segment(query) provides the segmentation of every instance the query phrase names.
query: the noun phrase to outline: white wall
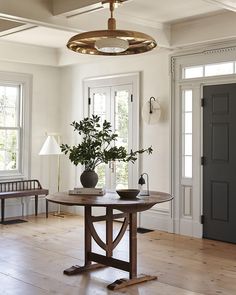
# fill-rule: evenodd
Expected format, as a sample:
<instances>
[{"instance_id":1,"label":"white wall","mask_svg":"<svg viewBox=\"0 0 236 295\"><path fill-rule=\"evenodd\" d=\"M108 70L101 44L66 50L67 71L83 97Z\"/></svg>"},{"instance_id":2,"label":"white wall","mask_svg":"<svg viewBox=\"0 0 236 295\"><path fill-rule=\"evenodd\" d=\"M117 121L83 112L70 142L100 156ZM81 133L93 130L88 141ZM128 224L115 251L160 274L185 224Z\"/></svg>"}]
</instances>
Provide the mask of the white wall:
<instances>
[{"instance_id":1,"label":"white wall","mask_svg":"<svg viewBox=\"0 0 236 295\"><path fill-rule=\"evenodd\" d=\"M162 108L162 116L157 125L148 125L141 120L140 125L141 129L140 142L140 147L145 147L152 146L154 150L153 154L150 156L145 155L141 157L140 164L140 171L148 173L150 178L150 190L156 190L170 192L171 181L170 176L170 106L169 77L169 65L168 63L169 51L162 49L153 54L144 54L135 56L107 58L105 61L103 57L99 63L97 58L95 63L84 64L64 67L62 70L61 97L61 116L60 120L64 143L72 144L75 142L73 130L69 125L73 120L80 120L83 115L83 79L93 77L135 72L140 72L141 81L140 102L140 112L144 102L145 102L152 96L158 98ZM77 168L77 173L66 156L63 156L62 180L64 189L70 189L79 184L80 167Z\"/></svg>"},{"instance_id":2,"label":"white wall","mask_svg":"<svg viewBox=\"0 0 236 295\"><path fill-rule=\"evenodd\" d=\"M150 189L170 192L170 105L168 61L169 52L163 49L151 54L145 54L134 56L96 59L94 63L81 64L59 68L47 66L42 66L19 63L4 62L0 62L0 71L8 71L32 74L33 78L32 99L32 133L31 178L36 178L40 180L44 187L49 187L51 192L56 191L56 164L57 166L56 158L45 156L39 156L38 153L45 138L45 132L60 132L62 135L62 143L75 144L77 139L70 124L73 120L79 121L83 116L84 105L83 100L83 79L93 77L135 72L140 72L141 81L140 98L140 112L143 103L153 96L159 99L163 112L162 118L157 125L147 125L141 120L140 124L141 130L140 143L140 147L147 147L151 145L155 152L150 156L145 155L141 158L140 165L141 171L149 173L150 179ZM67 156L63 155L61 158L61 190L67 190L72 188L79 183L80 167L77 168L77 174L75 168L70 162ZM20 201L15 201L12 207L8 201L7 216L20 215L21 211ZM26 214L33 213L32 201L29 205L26 201ZM42 202L41 209L44 210L44 202Z\"/></svg>"},{"instance_id":3,"label":"white wall","mask_svg":"<svg viewBox=\"0 0 236 295\"><path fill-rule=\"evenodd\" d=\"M31 100L32 108L31 119L32 117L31 128L32 133L31 142L31 157L30 155L31 163L31 179L38 178L43 186L50 189L50 191L55 191L57 187L56 184L57 179L56 176L56 167L57 163L56 158L49 159L48 156L39 156L38 153L46 137L44 132L59 132L59 97L60 69L55 67L31 65L27 64L6 62L0 61L0 71L5 71L19 73L23 73L32 75L32 95ZM6 216L16 216L21 215L21 211L20 200L13 199L13 200L6 200ZM25 198L25 204L25 214L30 214L34 212L30 209L32 204L29 204L29 199ZM44 210L45 205L44 202L40 202L40 210Z\"/></svg>"}]
</instances>

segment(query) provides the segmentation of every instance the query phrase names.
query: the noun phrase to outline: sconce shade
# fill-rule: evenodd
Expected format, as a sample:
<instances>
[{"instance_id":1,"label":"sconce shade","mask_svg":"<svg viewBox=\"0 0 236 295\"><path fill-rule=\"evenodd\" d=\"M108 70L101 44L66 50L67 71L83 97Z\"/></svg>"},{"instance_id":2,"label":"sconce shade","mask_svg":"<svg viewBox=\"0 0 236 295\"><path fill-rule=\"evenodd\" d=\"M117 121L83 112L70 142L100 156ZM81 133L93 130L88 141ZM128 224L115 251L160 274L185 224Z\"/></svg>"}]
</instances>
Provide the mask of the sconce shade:
<instances>
[{"instance_id":1,"label":"sconce shade","mask_svg":"<svg viewBox=\"0 0 236 295\"><path fill-rule=\"evenodd\" d=\"M39 153L39 155L58 155L62 154L60 147L55 138L53 135L48 135L48 136L45 141Z\"/></svg>"},{"instance_id":2,"label":"sconce shade","mask_svg":"<svg viewBox=\"0 0 236 295\"><path fill-rule=\"evenodd\" d=\"M142 174L139 179L138 184L143 185L146 183L144 178Z\"/></svg>"},{"instance_id":3,"label":"sconce shade","mask_svg":"<svg viewBox=\"0 0 236 295\"><path fill-rule=\"evenodd\" d=\"M140 195L143 196L149 196L149 177L147 173L142 173L139 179L138 184L142 186L142 185L146 184L145 180L143 176L145 175L147 178L147 190L143 192L140 192Z\"/></svg>"}]
</instances>

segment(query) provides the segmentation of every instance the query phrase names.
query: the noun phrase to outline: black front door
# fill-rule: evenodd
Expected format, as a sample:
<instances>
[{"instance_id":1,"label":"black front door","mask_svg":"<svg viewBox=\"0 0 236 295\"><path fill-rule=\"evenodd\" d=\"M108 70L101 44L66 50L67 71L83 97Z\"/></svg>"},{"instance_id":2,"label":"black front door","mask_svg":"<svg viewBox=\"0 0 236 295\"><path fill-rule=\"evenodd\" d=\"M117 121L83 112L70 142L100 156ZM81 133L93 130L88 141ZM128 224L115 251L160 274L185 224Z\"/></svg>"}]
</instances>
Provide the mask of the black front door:
<instances>
[{"instance_id":1,"label":"black front door","mask_svg":"<svg viewBox=\"0 0 236 295\"><path fill-rule=\"evenodd\" d=\"M205 86L203 90L204 103L203 114L203 153L204 157L203 176L203 212L204 216L203 235L206 238L236 243L236 84L226 84L222 85Z\"/></svg>"}]
</instances>

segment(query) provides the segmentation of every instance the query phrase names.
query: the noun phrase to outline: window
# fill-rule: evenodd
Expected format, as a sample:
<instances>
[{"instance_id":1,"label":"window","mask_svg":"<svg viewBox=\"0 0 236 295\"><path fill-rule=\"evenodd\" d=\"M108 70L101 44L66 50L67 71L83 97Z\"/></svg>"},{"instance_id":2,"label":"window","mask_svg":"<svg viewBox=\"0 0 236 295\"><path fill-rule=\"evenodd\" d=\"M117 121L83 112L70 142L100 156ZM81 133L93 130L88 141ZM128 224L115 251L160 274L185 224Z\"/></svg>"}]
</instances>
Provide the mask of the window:
<instances>
[{"instance_id":1,"label":"window","mask_svg":"<svg viewBox=\"0 0 236 295\"><path fill-rule=\"evenodd\" d=\"M183 70L183 79L187 79L205 77L210 77L214 76L227 75L236 74L236 62L230 61L232 62L223 62L219 63L209 64L198 66L184 67Z\"/></svg>"},{"instance_id":2,"label":"window","mask_svg":"<svg viewBox=\"0 0 236 295\"><path fill-rule=\"evenodd\" d=\"M207 77L211 76L224 75L233 74L234 72L234 63L232 62L226 62L228 63L224 63L210 64L205 66L205 76Z\"/></svg>"},{"instance_id":3,"label":"window","mask_svg":"<svg viewBox=\"0 0 236 295\"><path fill-rule=\"evenodd\" d=\"M0 72L0 179L14 178L18 178L28 177L29 154L29 86L30 78L26 75L20 75Z\"/></svg>"},{"instance_id":4,"label":"window","mask_svg":"<svg viewBox=\"0 0 236 295\"><path fill-rule=\"evenodd\" d=\"M105 78L99 78L85 82L85 92L88 93L89 98L89 107L88 114L90 115L94 114L100 116L102 121L106 119L107 121L111 122L113 131L119 135L116 142L117 146L124 146L129 152L131 149L135 150L139 149L139 122L138 118L139 114L138 91L138 74L116 76ZM138 186L137 185L138 173L138 164L136 160L136 164L120 162L111 162L107 165L103 164L99 165L96 170L99 176L98 186L104 186L108 189L113 189L111 190Z\"/></svg>"},{"instance_id":5,"label":"window","mask_svg":"<svg viewBox=\"0 0 236 295\"><path fill-rule=\"evenodd\" d=\"M188 67L184 68L184 75L183 75L185 79L195 78L202 77L203 77L203 70L204 70L203 66L197 66L193 67Z\"/></svg>"},{"instance_id":6,"label":"window","mask_svg":"<svg viewBox=\"0 0 236 295\"><path fill-rule=\"evenodd\" d=\"M0 170L8 172L11 171L19 171L21 164L21 160L19 156L20 147L21 129L20 111L21 107L21 89L20 85L13 86L2 85L0 83Z\"/></svg>"},{"instance_id":7,"label":"window","mask_svg":"<svg viewBox=\"0 0 236 295\"><path fill-rule=\"evenodd\" d=\"M131 130L129 130L129 108L132 108L131 103L132 85L119 85L110 87L92 88L90 90L91 103L90 110L90 115L93 114L100 116L102 121L106 120L111 122L113 131L118 134L118 137L116 143L117 146L124 146L129 152L132 147L130 140L130 136ZM98 186L102 187L105 183L107 188L113 189L117 189L128 188L129 184L129 164L124 162L112 162L107 166L104 164L99 165L96 170L99 176Z\"/></svg>"},{"instance_id":8,"label":"window","mask_svg":"<svg viewBox=\"0 0 236 295\"><path fill-rule=\"evenodd\" d=\"M192 90L185 90L183 91L182 100L182 163L183 161L182 170L182 177L185 178L192 178L192 102L193 104L192 97L193 95Z\"/></svg>"}]
</instances>

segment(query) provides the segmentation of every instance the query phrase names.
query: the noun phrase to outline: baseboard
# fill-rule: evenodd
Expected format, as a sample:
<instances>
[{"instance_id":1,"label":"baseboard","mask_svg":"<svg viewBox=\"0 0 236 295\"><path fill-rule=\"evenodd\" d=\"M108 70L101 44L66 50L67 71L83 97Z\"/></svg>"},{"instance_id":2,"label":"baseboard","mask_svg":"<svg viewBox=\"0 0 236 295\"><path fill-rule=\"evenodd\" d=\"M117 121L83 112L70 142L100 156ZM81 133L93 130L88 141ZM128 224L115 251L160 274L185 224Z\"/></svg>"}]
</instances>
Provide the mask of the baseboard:
<instances>
[{"instance_id":1,"label":"baseboard","mask_svg":"<svg viewBox=\"0 0 236 295\"><path fill-rule=\"evenodd\" d=\"M185 235L187 236L199 238L202 238L202 231L203 233L202 225L201 223L193 220L189 218L190 219L185 218L181 218L180 220L175 219L175 227L174 225L175 231L173 231L177 234Z\"/></svg>"},{"instance_id":2,"label":"baseboard","mask_svg":"<svg viewBox=\"0 0 236 295\"><path fill-rule=\"evenodd\" d=\"M156 211L158 210L147 210L149 211L142 212L140 218L139 225L140 227L155 230L159 230L168 232L172 232L171 225L171 218L169 214L168 213L160 212Z\"/></svg>"}]
</instances>

